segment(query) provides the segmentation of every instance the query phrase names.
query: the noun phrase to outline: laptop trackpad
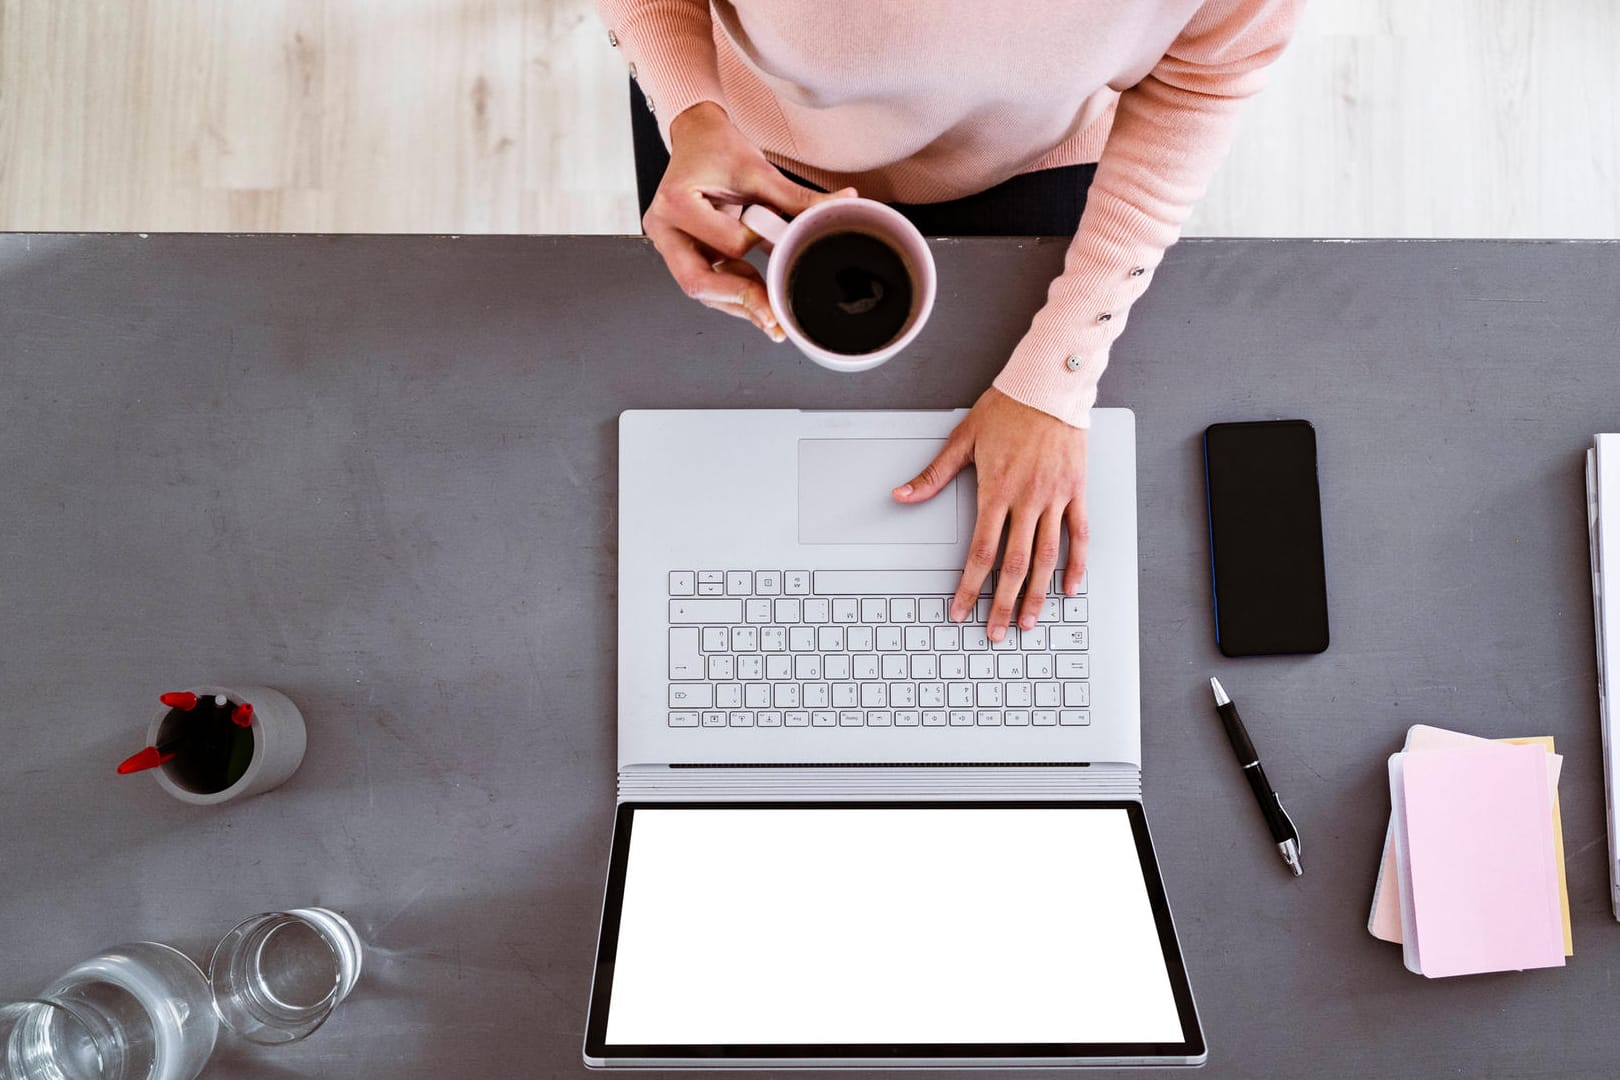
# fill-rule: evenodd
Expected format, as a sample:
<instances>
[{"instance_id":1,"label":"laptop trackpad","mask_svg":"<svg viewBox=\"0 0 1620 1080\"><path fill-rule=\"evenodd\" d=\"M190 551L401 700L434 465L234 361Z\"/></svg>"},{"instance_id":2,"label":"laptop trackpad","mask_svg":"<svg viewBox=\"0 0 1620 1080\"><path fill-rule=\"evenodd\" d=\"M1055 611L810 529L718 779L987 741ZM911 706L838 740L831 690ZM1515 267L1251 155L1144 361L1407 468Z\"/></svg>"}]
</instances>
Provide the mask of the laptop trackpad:
<instances>
[{"instance_id":1,"label":"laptop trackpad","mask_svg":"<svg viewBox=\"0 0 1620 1080\"><path fill-rule=\"evenodd\" d=\"M944 446L944 439L801 439L798 443L799 542L803 544L954 544L957 540L957 477L933 498L922 504L904 505L892 498L891 489L914 478Z\"/></svg>"}]
</instances>

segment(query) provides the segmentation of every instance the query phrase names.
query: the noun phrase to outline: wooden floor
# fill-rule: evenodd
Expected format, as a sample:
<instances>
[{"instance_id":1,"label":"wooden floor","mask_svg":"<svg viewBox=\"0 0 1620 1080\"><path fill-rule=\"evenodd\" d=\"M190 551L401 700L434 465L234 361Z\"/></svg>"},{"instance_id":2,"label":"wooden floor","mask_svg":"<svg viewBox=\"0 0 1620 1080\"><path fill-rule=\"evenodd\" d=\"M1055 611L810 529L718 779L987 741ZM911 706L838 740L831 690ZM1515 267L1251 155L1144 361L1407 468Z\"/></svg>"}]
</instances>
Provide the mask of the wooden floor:
<instances>
[{"instance_id":1,"label":"wooden floor","mask_svg":"<svg viewBox=\"0 0 1620 1080\"><path fill-rule=\"evenodd\" d=\"M625 232L637 230L624 70L588 0L0 0L0 229L388 232ZM1475 236L1617 237L1620 227L1620 5L1612 0L1313 0L1297 39L1250 110L1227 165L1189 225L1188 235Z\"/></svg>"}]
</instances>

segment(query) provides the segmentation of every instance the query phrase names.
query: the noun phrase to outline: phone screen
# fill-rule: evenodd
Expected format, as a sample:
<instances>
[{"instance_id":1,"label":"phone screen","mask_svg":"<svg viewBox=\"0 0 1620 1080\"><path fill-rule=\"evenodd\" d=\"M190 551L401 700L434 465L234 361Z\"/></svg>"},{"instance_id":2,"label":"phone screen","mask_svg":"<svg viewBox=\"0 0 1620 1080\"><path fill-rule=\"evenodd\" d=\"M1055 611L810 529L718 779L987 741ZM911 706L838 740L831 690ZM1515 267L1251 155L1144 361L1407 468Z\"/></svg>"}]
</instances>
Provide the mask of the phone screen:
<instances>
[{"instance_id":1,"label":"phone screen","mask_svg":"<svg viewBox=\"0 0 1620 1080\"><path fill-rule=\"evenodd\" d=\"M1226 656L1315 653L1326 650L1329 638L1320 501L1314 428L1304 420L1215 424L1205 431L1204 444L1217 643Z\"/></svg>"}]
</instances>

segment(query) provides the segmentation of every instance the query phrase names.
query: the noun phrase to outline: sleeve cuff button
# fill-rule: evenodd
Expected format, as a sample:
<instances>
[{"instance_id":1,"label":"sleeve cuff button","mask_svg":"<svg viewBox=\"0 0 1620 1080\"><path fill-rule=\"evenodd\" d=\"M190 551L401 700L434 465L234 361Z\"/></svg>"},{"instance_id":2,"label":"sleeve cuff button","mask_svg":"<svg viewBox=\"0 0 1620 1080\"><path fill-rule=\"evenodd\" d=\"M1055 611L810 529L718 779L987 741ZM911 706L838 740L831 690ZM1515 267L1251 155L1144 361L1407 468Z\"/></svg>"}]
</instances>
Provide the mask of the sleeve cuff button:
<instances>
[{"instance_id":1,"label":"sleeve cuff button","mask_svg":"<svg viewBox=\"0 0 1620 1080\"><path fill-rule=\"evenodd\" d=\"M1146 267L1138 266L1130 270L1129 276L1134 277L1141 277L1146 271Z\"/></svg>"},{"instance_id":2,"label":"sleeve cuff button","mask_svg":"<svg viewBox=\"0 0 1620 1080\"><path fill-rule=\"evenodd\" d=\"M1078 371L1082 363L1081 359L1078 355L1072 354L1066 358L1065 363L1066 368L1072 372Z\"/></svg>"}]
</instances>

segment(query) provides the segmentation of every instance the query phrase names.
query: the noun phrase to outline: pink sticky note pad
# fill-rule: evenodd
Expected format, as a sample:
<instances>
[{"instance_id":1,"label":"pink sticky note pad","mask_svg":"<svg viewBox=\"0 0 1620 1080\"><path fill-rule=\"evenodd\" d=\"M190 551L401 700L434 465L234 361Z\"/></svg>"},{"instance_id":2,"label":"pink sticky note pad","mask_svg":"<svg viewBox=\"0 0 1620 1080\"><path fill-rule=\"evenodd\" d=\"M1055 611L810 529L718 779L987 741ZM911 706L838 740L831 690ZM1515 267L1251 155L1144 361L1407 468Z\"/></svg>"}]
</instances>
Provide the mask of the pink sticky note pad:
<instances>
[{"instance_id":1,"label":"pink sticky note pad","mask_svg":"<svg viewBox=\"0 0 1620 1080\"><path fill-rule=\"evenodd\" d=\"M1405 830L1404 861L1409 868L1412 929L1423 975L1435 977L1564 965L1564 956L1545 751L1540 745L1499 745L1491 747L1407 753L1401 765L1402 813L1397 827Z\"/></svg>"},{"instance_id":2,"label":"pink sticky note pad","mask_svg":"<svg viewBox=\"0 0 1620 1080\"><path fill-rule=\"evenodd\" d=\"M1386 832L1384 852L1375 886L1368 927L1372 936L1396 944L1402 944L1402 916L1398 893L1394 815ZM1500 743L1529 740L1487 739L1419 723L1409 728L1405 744L1406 752L1489 746ZM1556 792L1563 756L1549 752L1547 758L1550 798ZM1568 930L1567 903L1562 885L1560 891L1560 915L1566 927L1565 946L1566 957L1572 953ZM1555 824L1555 858L1561 849ZM1556 823L1556 801L1554 797L1554 818Z\"/></svg>"}]
</instances>

